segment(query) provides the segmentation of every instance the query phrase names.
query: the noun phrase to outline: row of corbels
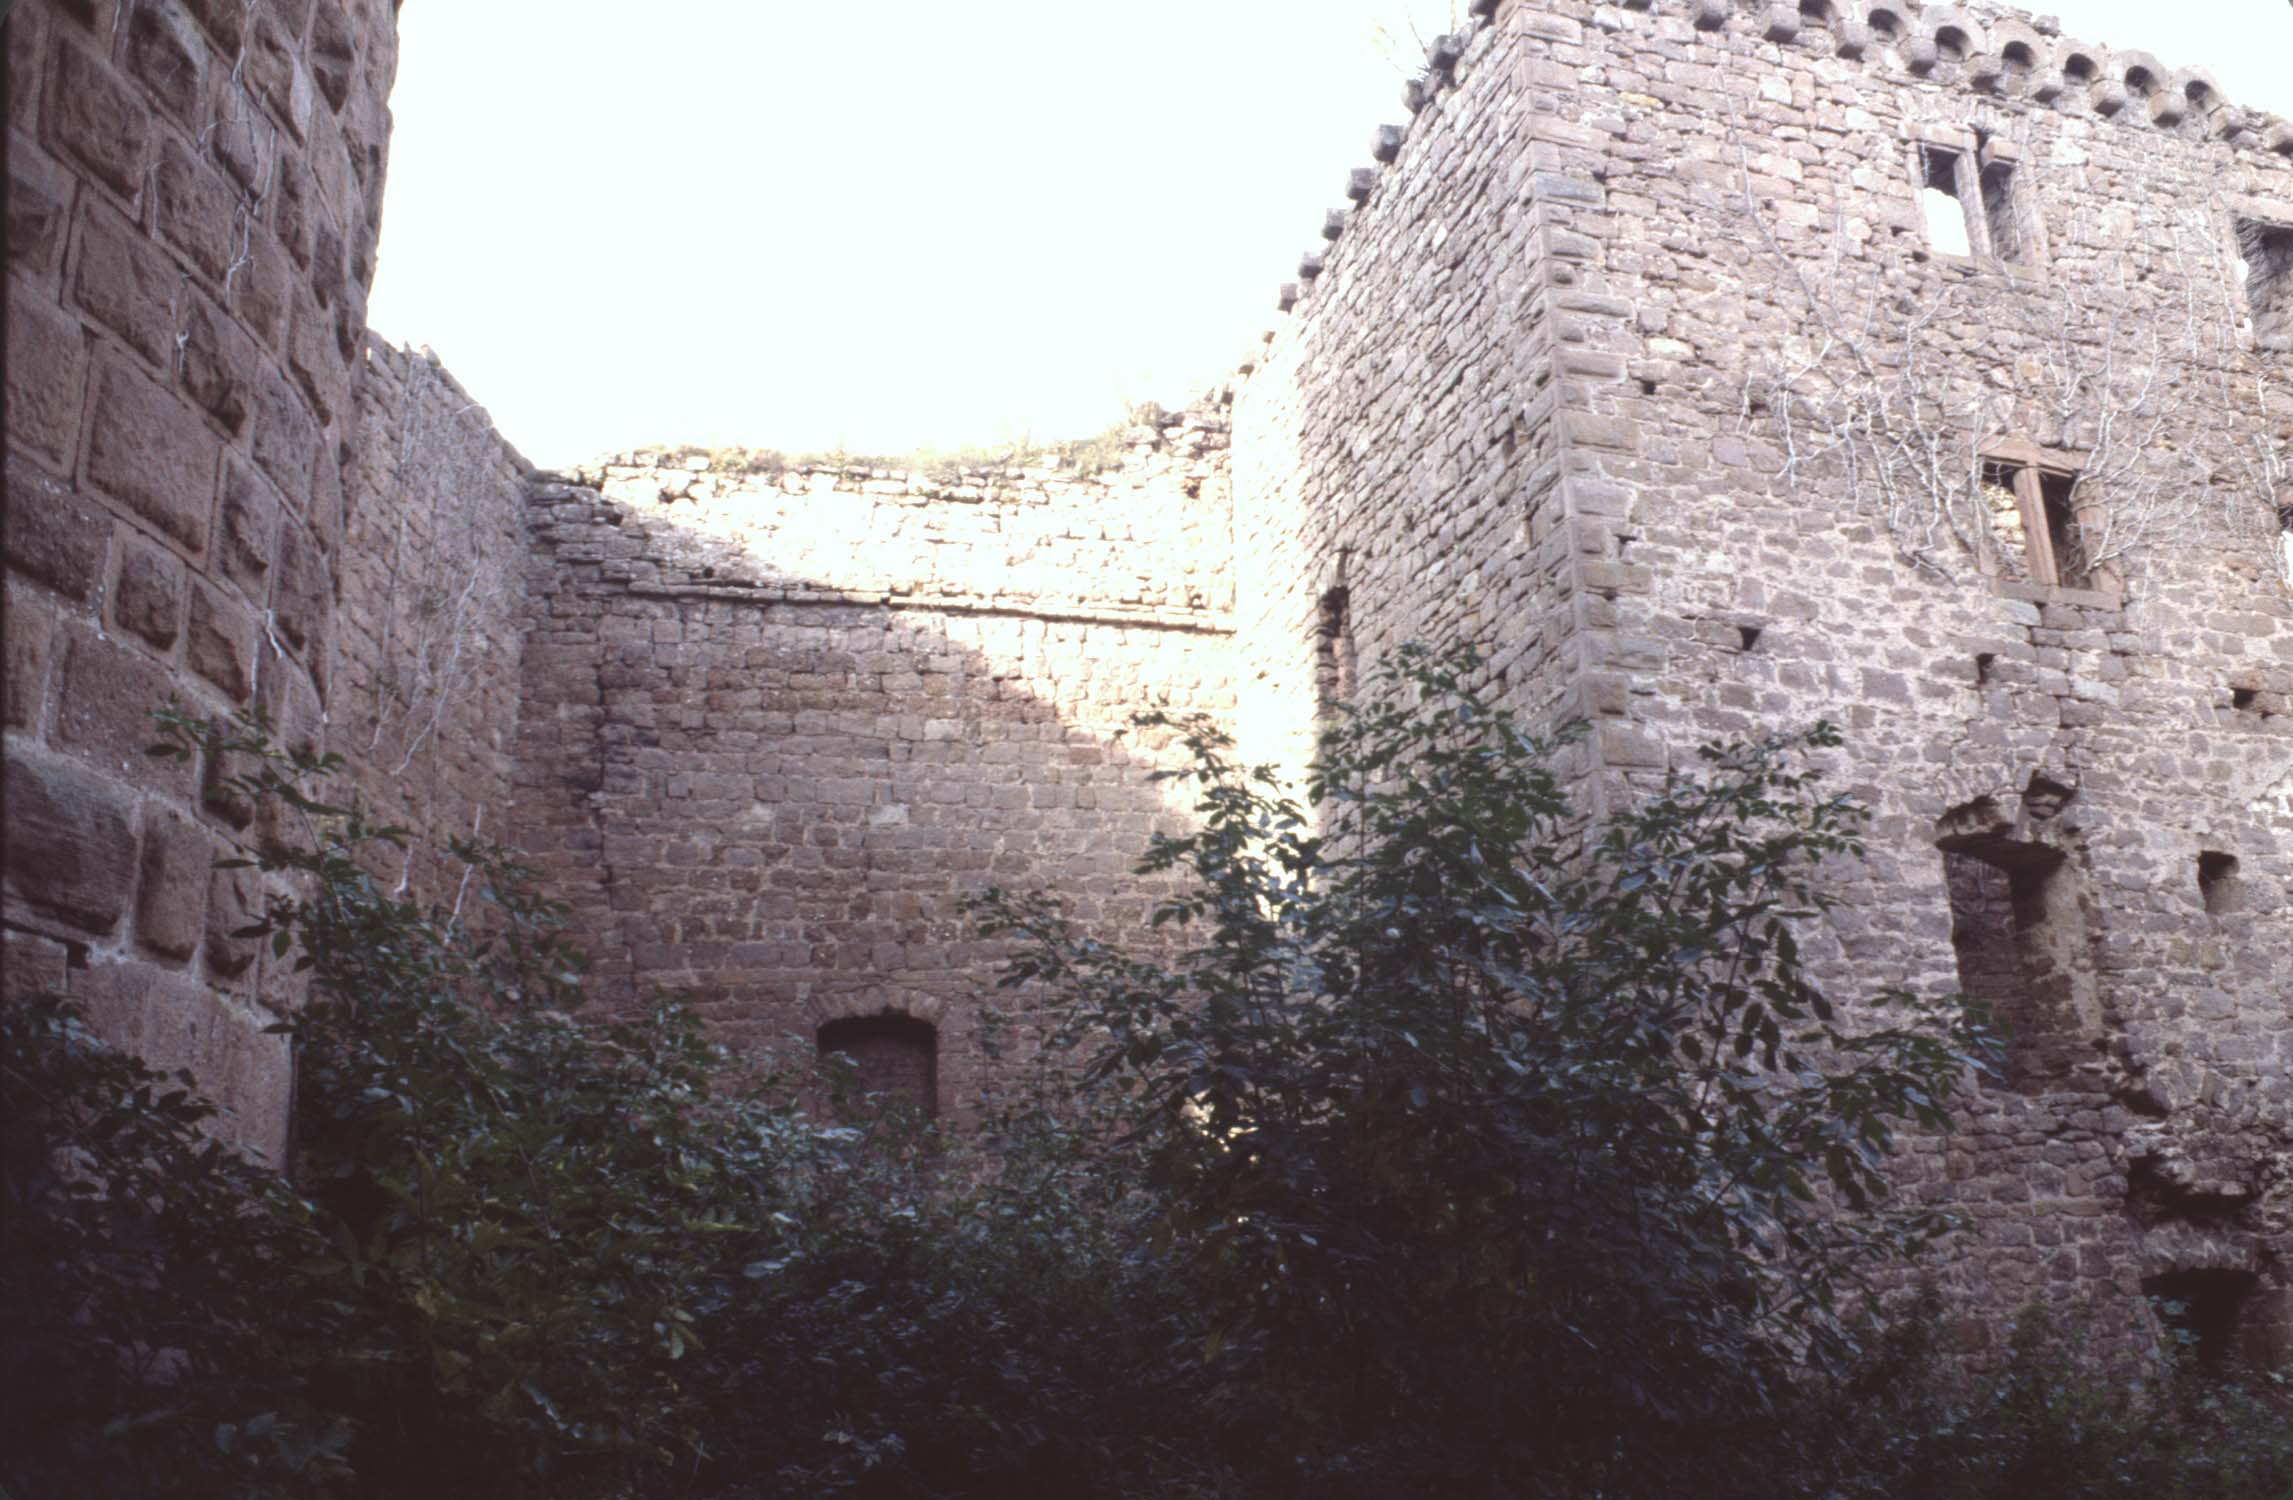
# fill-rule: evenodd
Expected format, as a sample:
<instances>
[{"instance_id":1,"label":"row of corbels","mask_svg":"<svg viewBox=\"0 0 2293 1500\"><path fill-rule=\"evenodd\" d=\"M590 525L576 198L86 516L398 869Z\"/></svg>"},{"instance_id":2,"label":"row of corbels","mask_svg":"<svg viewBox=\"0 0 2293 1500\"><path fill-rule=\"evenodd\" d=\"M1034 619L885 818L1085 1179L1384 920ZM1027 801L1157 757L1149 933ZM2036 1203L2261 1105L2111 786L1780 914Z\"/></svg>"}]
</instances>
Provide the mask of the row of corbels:
<instances>
[{"instance_id":1,"label":"row of corbels","mask_svg":"<svg viewBox=\"0 0 2293 1500\"><path fill-rule=\"evenodd\" d=\"M1985 19L1953 5L1919 6L1907 0L1662 0L1621 0L1626 10L1684 9L1697 29L1714 32L1744 19L1768 42L1827 45L1845 58L1876 61L1891 55L1913 75L1955 77L1978 92L2066 107L2082 104L2098 116L2148 123L2293 157L2293 123L2231 104L2204 69L2171 70L2146 51L2117 51L2070 39L2013 15Z\"/></svg>"},{"instance_id":2,"label":"row of corbels","mask_svg":"<svg viewBox=\"0 0 2293 1500\"><path fill-rule=\"evenodd\" d=\"M2147 120L2164 129L2189 129L2236 146L2293 157L2293 122L2232 105L2203 69L2169 70L2147 51L2116 51L2057 36L2015 16L1983 20L1956 6L1921 6L1906 0L1705 0L1621 0L1622 9L1648 12L1684 6L1698 30L1720 30L1739 17L1750 17L1765 40L1785 45L1820 31L1843 58L1876 60L1892 52L1909 72L1926 78L1948 69L1979 92L2065 106L2080 100L2099 117ZM1452 84L1474 34L1492 22L1501 0L1472 0L1470 30L1438 36L1427 46L1427 68L1405 87L1404 100L1415 117ZM1302 255L1295 280L1280 287L1277 307L1286 314L1305 296L1325 267L1326 246L1343 236L1353 208L1334 208L1326 212L1321 232L1325 246ZM1370 197L1382 167L1396 161L1408 130L1404 125L1381 125L1371 148L1377 166L1354 168L1348 175L1346 197L1355 208ZM1250 375L1275 334L1269 329L1249 346L1237 370Z\"/></svg>"},{"instance_id":3,"label":"row of corbels","mask_svg":"<svg viewBox=\"0 0 2293 1500\"><path fill-rule=\"evenodd\" d=\"M1301 255L1296 280L1282 284L1278 296L1278 309L1287 314L1309 291L1326 266L1327 246L1341 238L1350 222L1352 212L1370 198L1383 168L1396 162L1407 136L1408 125L1389 124L1378 127L1370 150L1375 165L1350 169L1344 193L1351 207L1328 210L1320 232L1325 245ZM1403 98L1413 117L1433 102L1442 88L1452 86L1472 38L1493 21L1501 0L1471 0L1468 30L1438 35L1427 46L1427 70L1407 83ZM1276 335L1268 329L1249 345L1238 365L1238 374L1249 376Z\"/></svg>"}]
</instances>

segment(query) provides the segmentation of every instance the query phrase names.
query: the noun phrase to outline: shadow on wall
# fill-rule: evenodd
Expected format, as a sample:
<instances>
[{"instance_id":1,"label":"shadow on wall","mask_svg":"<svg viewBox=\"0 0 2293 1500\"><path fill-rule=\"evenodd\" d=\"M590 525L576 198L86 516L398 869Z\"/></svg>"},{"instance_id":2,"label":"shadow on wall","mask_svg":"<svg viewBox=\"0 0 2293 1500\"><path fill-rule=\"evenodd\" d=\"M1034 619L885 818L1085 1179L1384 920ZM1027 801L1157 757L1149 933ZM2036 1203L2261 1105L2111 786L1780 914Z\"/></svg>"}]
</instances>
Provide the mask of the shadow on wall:
<instances>
[{"instance_id":1,"label":"shadow on wall","mask_svg":"<svg viewBox=\"0 0 2293 1500\"><path fill-rule=\"evenodd\" d=\"M933 1025L939 1101L959 1113L983 1076L976 1008L1002 957L957 909L958 895L994 884L1059 892L1073 915L1107 938L1141 939L1155 889L1131 872L1152 831L1180 829L1190 800L1182 787L1149 779L1170 762L1168 735L1132 733L1130 716L1152 705L1229 714L1233 703L1224 620L1194 600L1172 607L1110 582L1118 568L1154 587L1191 545L1187 464L1112 504L1118 489L1055 485L967 502L889 492L893 480L719 508L714 525L694 524L693 504L622 504L568 483L536 487L535 620L527 638L517 821L550 884L573 903L606 997L625 1002L640 983L688 991L725 1041L744 1051L886 1011ZM820 562L822 535L848 539L848 569L823 578L777 567L784 530L811 539L786 551ZM1049 563L1062 544L1077 561L1057 598L1034 591L1029 559ZM1126 522L1166 488L1169 507Z\"/></svg>"}]
</instances>

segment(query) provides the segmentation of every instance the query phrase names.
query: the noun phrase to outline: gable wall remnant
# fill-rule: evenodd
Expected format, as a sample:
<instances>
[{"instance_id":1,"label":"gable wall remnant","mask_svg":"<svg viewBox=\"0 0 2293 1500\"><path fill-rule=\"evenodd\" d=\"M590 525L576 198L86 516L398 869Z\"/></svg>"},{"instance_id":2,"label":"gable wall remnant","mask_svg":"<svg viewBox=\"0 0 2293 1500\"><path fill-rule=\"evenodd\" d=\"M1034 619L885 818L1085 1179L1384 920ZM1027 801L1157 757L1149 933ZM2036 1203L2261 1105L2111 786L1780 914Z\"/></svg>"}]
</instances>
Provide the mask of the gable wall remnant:
<instances>
[{"instance_id":1,"label":"gable wall remnant","mask_svg":"<svg viewBox=\"0 0 2293 1500\"><path fill-rule=\"evenodd\" d=\"M1135 427L1125 461L1102 474L1018 466L929 474L874 467L719 468L703 455L634 453L532 490L534 534L516 825L602 965L598 987L617 1003L645 984L686 992L737 1054L814 1041L828 1023L889 1013L936 1028L940 1096L950 1110L968 1109L983 1081L980 1001L992 996L998 953L956 903L990 885L1058 891L1076 919L1105 936L1142 926L1155 887L1130 873L1152 830L1175 830L1190 800L1149 776L1170 764L1168 734L1133 730L1137 710L1232 714L1225 414L1212 403Z\"/></svg>"}]
</instances>

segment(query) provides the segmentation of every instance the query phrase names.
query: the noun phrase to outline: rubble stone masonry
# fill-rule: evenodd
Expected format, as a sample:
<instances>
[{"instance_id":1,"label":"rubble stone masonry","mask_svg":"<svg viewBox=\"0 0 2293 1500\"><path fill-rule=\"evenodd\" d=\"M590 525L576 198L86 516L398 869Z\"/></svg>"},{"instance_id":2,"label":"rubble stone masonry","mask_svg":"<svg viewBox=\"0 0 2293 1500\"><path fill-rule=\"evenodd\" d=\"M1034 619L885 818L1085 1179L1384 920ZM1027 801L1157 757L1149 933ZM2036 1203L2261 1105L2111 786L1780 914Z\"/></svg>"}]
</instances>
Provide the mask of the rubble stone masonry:
<instances>
[{"instance_id":1,"label":"rubble stone masonry","mask_svg":"<svg viewBox=\"0 0 2293 1500\"><path fill-rule=\"evenodd\" d=\"M2293 200L2293 129L2226 103L2203 76L2074 42L2012 14L1915 7L1529 0L1438 46L1390 169L1365 174L1236 398L1237 554L1281 559L1241 575L1237 658L1298 698L1337 586L1362 657L1410 635L1482 640L1504 691L1548 720L1590 720L1580 778L1590 809L1689 761L1698 743L1837 721L1848 735L1832 775L1875 809L1869 856L1837 879L1843 906L1814 936L1822 977L1845 992L1976 993L2015 1028L2003 1077L1984 1083L1957 1130L1914 1146L1908 1190L1972 1216L1949 1277L1997 1309L2055 1292L2103 1297L2138 1320L2142 1290L2169 1287L2280 1357L2293 1320L2293 599L2282 527L2293 520L2293 396L2274 324ZM1296 743L1297 701L1263 743Z\"/></svg>"},{"instance_id":2,"label":"rubble stone masonry","mask_svg":"<svg viewBox=\"0 0 2293 1500\"><path fill-rule=\"evenodd\" d=\"M1543 725L1589 721L1565 768L1590 816L1656 782L1707 740L1841 724L1832 776L1874 809L1869 846L1806 941L1828 986L1977 995L2014 1027L2009 1056L1950 1132L1912 1143L1905 1188L1972 1219L1948 1276L1992 1309L2056 1292L2105 1300L2138 1324L2143 1290L2171 1290L2257 1353L2286 1354L2293 1323L2293 431L2293 128L2224 100L2205 75L2064 39L2044 20L1888 0L1483 0L1410 88L1411 123L1379 132L1232 391L1135 429L1119 464L934 471L644 451L570 475L533 474L435 360L366 336L396 23L383 0L24 0L7 17L6 986L75 992L109 1033L204 1078L254 1145L281 1147L292 1059L262 1027L295 999L238 927L262 892L212 862L258 832L203 768L142 757L154 704L266 709L286 739L343 753L354 786L429 846L470 833L520 843L575 913L609 1004L651 985L690 991L736 1051L811 1038L960 1116L989 1074L977 1002L995 967L956 902L987 883L1053 889L1100 932L1130 929L1155 894L1129 868L1149 830L1180 826L1167 738L1129 729L1153 705L1228 719L1252 757L1299 765L1318 719L1401 640L1480 642L1493 684ZM398 876L433 894L450 871L414 860Z\"/></svg>"}]
</instances>

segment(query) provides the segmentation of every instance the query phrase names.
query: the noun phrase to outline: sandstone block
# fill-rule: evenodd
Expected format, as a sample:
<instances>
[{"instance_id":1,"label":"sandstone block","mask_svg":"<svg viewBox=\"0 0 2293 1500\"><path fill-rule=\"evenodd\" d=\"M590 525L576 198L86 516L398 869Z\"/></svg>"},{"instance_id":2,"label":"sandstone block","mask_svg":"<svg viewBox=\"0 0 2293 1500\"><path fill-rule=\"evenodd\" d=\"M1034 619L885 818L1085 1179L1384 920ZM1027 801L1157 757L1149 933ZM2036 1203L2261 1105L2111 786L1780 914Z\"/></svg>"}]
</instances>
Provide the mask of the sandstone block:
<instances>
[{"instance_id":1,"label":"sandstone block","mask_svg":"<svg viewBox=\"0 0 2293 1500\"><path fill-rule=\"evenodd\" d=\"M48 677L54 622L54 611L18 590L7 590L5 596L4 636L0 636L0 659L5 661L6 678L0 689L4 694L6 727L36 731L40 725Z\"/></svg>"},{"instance_id":2,"label":"sandstone block","mask_svg":"<svg viewBox=\"0 0 2293 1500\"><path fill-rule=\"evenodd\" d=\"M162 256L129 221L107 205L82 196L70 300L126 342L154 366L166 366L172 353L173 331L169 308L178 277Z\"/></svg>"},{"instance_id":3,"label":"sandstone block","mask_svg":"<svg viewBox=\"0 0 2293 1500\"><path fill-rule=\"evenodd\" d=\"M0 929L0 1003L13 1003L41 994L63 994L68 990L71 951L65 944L40 934L14 929Z\"/></svg>"},{"instance_id":4,"label":"sandstone block","mask_svg":"<svg viewBox=\"0 0 2293 1500\"><path fill-rule=\"evenodd\" d=\"M157 234L180 251L217 286L231 261L239 200L218 171L175 139L163 144L154 181L154 218Z\"/></svg>"},{"instance_id":5,"label":"sandstone block","mask_svg":"<svg viewBox=\"0 0 2293 1500\"><path fill-rule=\"evenodd\" d=\"M11 754L4 769L6 818L0 828L5 884L10 897L88 933L107 933L117 922L133 877L137 845L124 791L84 770L58 761Z\"/></svg>"},{"instance_id":6,"label":"sandstone block","mask_svg":"<svg viewBox=\"0 0 2293 1500\"><path fill-rule=\"evenodd\" d=\"M306 292L298 294L286 360L321 424L329 423L347 405L349 372L338 349L332 317Z\"/></svg>"},{"instance_id":7,"label":"sandstone block","mask_svg":"<svg viewBox=\"0 0 2293 1500\"><path fill-rule=\"evenodd\" d=\"M185 7L225 54L236 55L242 43L248 8L241 0L184 0Z\"/></svg>"},{"instance_id":8,"label":"sandstone block","mask_svg":"<svg viewBox=\"0 0 2293 1500\"><path fill-rule=\"evenodd\" d=\"M6 427L11 465L27 457L62 475L71 472L79 434L87 358L81 328L30 284L11 277L9 285L5 387Z\"/></svg>"},{"instance_id":9,"label":"sandstone block","mask_svg":"<svg viewBox=\"0 0 2293 1500\"><path fill-rule=\"evenodd\" d=\"M239 600L203 583L194 585L190 609L185 660L188 665L237 704L244 705L252 689L252 667L258 632L254 612Z\"/></svg>"},{"instance_id":10,"label":"sandstone block","mask_svg":"<svg viewBox=\"0 0 2293 1500\"><path fill-rule=\"evenodd\" d=\"M119 361L108 361L99 372L93 405L86 468L88 478L194 553L204 550L209 533L221 444L196 414L148 377Z\"/></svg>"},{"instance_id":11,"label":"sandstone block","mask_svg":"<svg viewBox=\"0 0 2293 1500\"><path fill-rule=\"evenodd\" d=\"M138 537L130 536L123 540L118 575L111 592L112 623L143 638L162 651L172 646L180 634L185 582L185 567L174 555Z\"/></svg>"},{"instance_id":12,"label":"sandstone block","mask_svg":"<svg viewBox=\"0 0 2293 1500\"><path fill-rule=\"evenodd\" d=\"M306 493L320 441L319 427L284 375L276 371L265 371L256 392L252 447L255 461L289 498Z\"/></svg>"},{"instance_id":13,"label":"sandstone block","mask_svg":"<svg viewBox=\"0 0 2293 1500\"><path fill-rule=\"evenodd\" d=\"M143 753L157 738L153 714L172 697L180 696L176 681L166 669L138 651L81 626L67 626L54 713L56 742L73 748L120 780L180 794L188 785L182 762L151 757Z\"/></svg>"},{"instance_id":14,"label":"sandstone block","mask_svg":"<svg viewBox=\"0 0 2293 1500\"><path fill-rule=\"evenodd\" d=\"M266 481L236 455L226 455L219 503L215 563L222 576L236 584L249 599L260 602L268 598L268 575L275 553L280 508Z\"/></svg>"},{"instance_id":15,"label":"sandstone block","mask_svg":"<svg viewBox=\"0 0 2293 1500\"><path fill-rule=\"evenodd\" d=\"M307 59L319 93L332 110L339 112L344 106L356 68L359 49L355 32L336 0L319 0L308 42Z\"/></svg>"},{"instance_id":16,"label":"sandstone block","mask_svg":"<svg viewBox=\"0 0 2293 1500\"><path fill-rule=\"evenodd\" d=\"M4 469L6 560L9 567L72 599L85 600L103 576L111 525L110 518L64 483L26 464L9 462Z\"/></svg>"},{"instance_id":17,"label":"sandstone block","mask_svg":"<svg viewBox=\"0 0 2293 1500\"><path fill-rule=\"evenodd\" d=\"M189 19L173 6L137 6L128 19L125 52L126 68L163 112L188 128L197 129L205 78L206 46Z\"/></svg>"},{"instance_id":18,"label":"sandstone block","mask_svg":"<svg viewBox=\"0 0 2293 1500\"><path fill-rule=\"evenodd\" d=\"M233 321L196 293L186 293L188 304L183 326L180 360L182 389L228 433L236 435L243 430L253 407L254 391L268 364L251 338Z\"/></svg>"},{"instance_id":19,"label":"sandstone block","mask_svg":"<svg viewBox=\"0 0 2293 1500\"><path fill-rule=\"evenodd\" d=\"M51 65L41 103L42 141L55 153L84 167L93 178L126 199L133 200L139 191L149 151L150 133L149 116L141 100L102 62L81 47L59 37L53 38Z\"/></svg>"},{"instance_id":20,"label":"sandstone block","mask_svg":"<svg viewBox=\"0 0 2293 1500\"><path fill-rule=\"evenodd\" d=\"M9 151L5 231L7 264L19 273L44 278L60 267L73 185L68 173L25 144L17 144Z\"/></svg>"},{"instance_id":21,"label":"sandstone block","mask_svg":"<svg viewBox=\"0 0 2293 1500\"><path fill-rule=\"evenodd\" d=\"M307 649L320 635L332 593L324 556L306 531L290 524L281 531L279 567L274 607L282 635L297 649Z\"/></svg>"},{"instance_id":22,"label":"sandstone block","mask_svg":"<svg viewBox=\"0 0 2293 1500\"><path fill-rule=\"evenodd\" d=\"M284 249L267 229L257 227L250 231L246 264L239 269L232 281L231 309L258 343L276 353L283 349L296 273Z\"/></svg>"},{"instance_id":23,"label":"sandstone block","mask_svg":"<svg viewBox=\"0 0 2293 1500\"><path fill-rule=\"evenodd\" d=\"M45 52L45 16L26 6L27 14L13 19L0 42L0 56L4 56L7 124L26 140L36 132L40 72ZM22 154L24 147L12 141L10 155ZM12 236L9 254L15 254Z\"/></svg>"},{"instance_id":24,"label":"sandstone block","mask_svg":"<svg viewBox=\"0 0 2293 1500\"><path fill-rule=\"evenodd\" d=\"M209 868L206 879L206 918L204 964L210 974L225 978L242 977L252 965L260 948L256 939L232 935L256 922L261 914L261 884L259 872L252 868Z\"/></svg>"},{"instance_id":25,"label":"sandstone block","mask_svg":"<svg viewBox=\"0 0 2293 1500\"><path fill-rule=\"evenodd\" d=\"M310 93L307 86L299 87L292 39L270 12L256 16L247 44L243 73L248 90L268 107L273 117L299 141L303 140L309 121Z\"/></svg>"},{"instance_id":26,"label":"sandstone block","mask_svg":"<svg viewBox=\"0 0 2293 1500\"><path fill-rule=\"evenodd\" d=\"M137 939L148 949L170 959L185 960L195 951L206 926L206 899L218 847L210 835L194 822L175 813L159 811L146 816L137 896L135 924Z\"/></svg>"}]
</instances>

